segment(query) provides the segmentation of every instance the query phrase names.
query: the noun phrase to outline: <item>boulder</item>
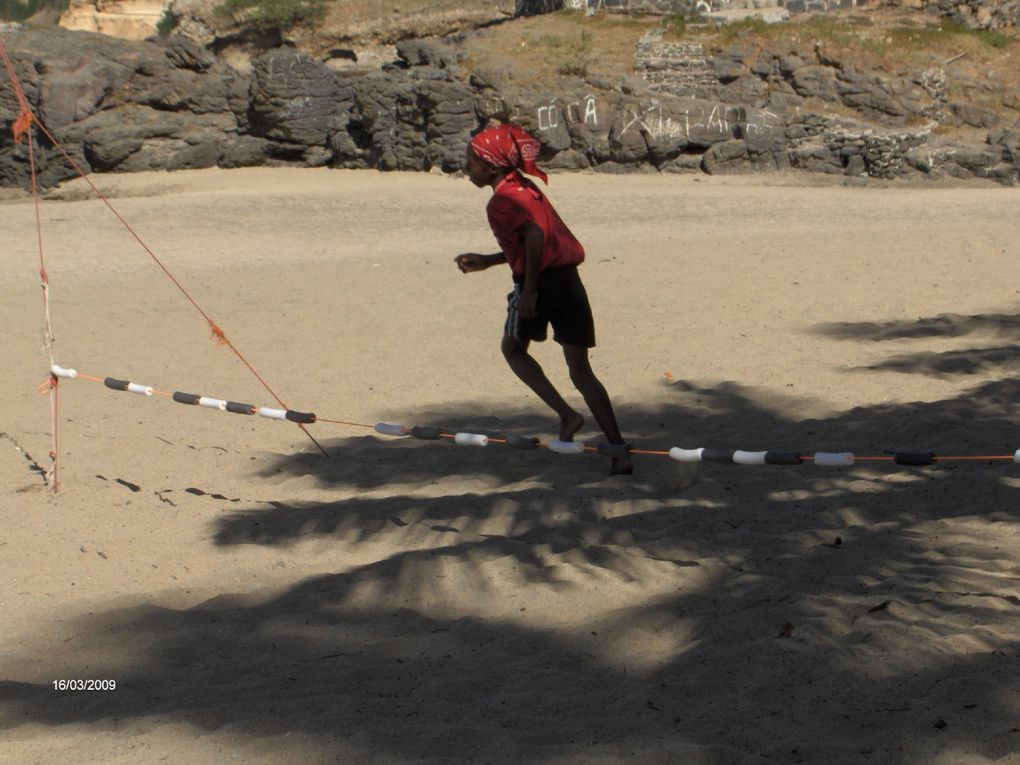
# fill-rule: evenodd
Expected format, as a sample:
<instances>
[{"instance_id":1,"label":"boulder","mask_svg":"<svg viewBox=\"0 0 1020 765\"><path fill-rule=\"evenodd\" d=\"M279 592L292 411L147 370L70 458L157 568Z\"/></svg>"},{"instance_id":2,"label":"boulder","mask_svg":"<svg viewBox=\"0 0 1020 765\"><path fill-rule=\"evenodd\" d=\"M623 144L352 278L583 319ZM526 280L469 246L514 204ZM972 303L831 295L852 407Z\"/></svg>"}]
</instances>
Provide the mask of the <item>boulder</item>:
<instances>
[{"instance_id":1,"label":"boulder","mask_svg":"<svg viewBox=\"0 0 1020 765\"><path fill-rule=\"evenodd\" d=\"M197 168L217 165L221 155L225 136L234 124L229 115L206 115L199 117L182 113L168 113L145 107L137 106L115 111L108 110L97 113L77 123L65 132L65 140L81 146L85 158L92 170L100 172L115 170L127 172L146 170Z\"/></svg>"},{"instance_id":2,"label":"boulder","mask_svg":"<svg viewBox=\"0 0 1020 765\"><path fill-rule=\"evenodd\" d=\"M252 62L248 133L258 137L305 146L326 146L330 135L345 124L354 98L353 88L341 80L323 64L302 53L286 48L267 52Z\"/></svg>"},{"instance_id":3,"label":"boulder","mask_svg":"<svg viewBox=\"0 0 1020 765\"><path fill-rule=\"evenodd\" d=\"M845 169L840 157L822 140L814 139L803 142L789 151L790 164L792 168L814 173L833 174L843 174Z\"/></svg>"},{"instance_id":4,"label":"boulder","mask_svg":"<svg viewBox=\"0 0 1020 765\"><path fill-rule=\"evenodd\" d=\"M712 175L731 174L740 174L749 172L753 169L750 161L746 143L744 141L735 139L714 144L704 154L702 164L705 172Z\"/></svg>"},{"instance_id":5,"label":"boulder","mask_svg":"<svg viewBox=\"0 0 1020 765\"><path fill-rule=\"evenodd\" d=\"M836 70L822 65L803 65L789 72L787 76L790 83L796 93L803 98L816 98L823 101L837 103L841 100L836 84L837 76Z\"/></svg>"},{"instance_id":6,"label":"boulder","mask_svg":"<svg viewBox=\"0 0 1020 765\"><path fill-rule=\"evenodd\" d=\"M357 79L354 83L354 112L350 118L355 131L364 138L359 153L369 166L384 170L428 170L425 132L426 122L423 113L419 107L416 83L410 78L394 72L376 72ZM342 164L350 158L338 157Z\"/></svg>"}]
</instances>

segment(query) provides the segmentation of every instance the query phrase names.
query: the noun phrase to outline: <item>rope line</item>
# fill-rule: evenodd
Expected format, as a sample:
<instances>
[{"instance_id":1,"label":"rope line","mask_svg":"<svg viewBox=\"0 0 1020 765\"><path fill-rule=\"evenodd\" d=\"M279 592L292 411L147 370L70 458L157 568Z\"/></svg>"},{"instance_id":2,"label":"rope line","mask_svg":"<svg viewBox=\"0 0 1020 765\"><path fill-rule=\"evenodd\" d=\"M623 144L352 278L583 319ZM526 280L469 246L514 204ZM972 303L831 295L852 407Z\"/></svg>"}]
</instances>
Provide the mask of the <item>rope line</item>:
<instances>
[{"instance_id":1,"label":"rope line","mask_svg":"<svg viewBox=\"0 0 1020 765\"><path fill-rule=\"evenodd\" d=\"M16 144L24 134L29 133L28 148L33 197L35 201L36 221L40 250L42 260L42 233L34 154L29 127L34 124L130 234L207 323L215 340L230 349L233 353L281 407L288 407L263 377L189 292L93 182L89 176L63 146L34 115L29 105L4 43L0 39L0 54L19 103L19 115L12 127ZM53 355L48 294L48 280L45 267L41 264L46 315L47 344L52 367L55 363ZM57 420L56 405L58 383L54 377L51 387L54 427L52 460L54 460L52 489L56 490L56 459L57 445L56 424ZM303 432L325 456L329 455L319 442L302 426Z\"/></svg>"},{"instance_id":2,"label":"rope line","mask_svg":"<svg viewBox=\"0 0 1020 765\"><path fill-rule=\"evenodd\" d=\"M319 417L313 413L269 408L196 394L167 391L113 377L99 377L56 366L51 369L52 378L80 379L101 384L112 390L131 392L145 397L160 396L182 404L195 405L241 415L258 415L268 419L289 420L303 428L316 422L370 430L384 436L411 437L423 440L451 440L460 445L486 446L492 443L519 449L543 448L563 454L597 453L606 456L634 455L668 457L680 462L710 462L749 465L798 465L809 461L819 466L846 467L858 462L889 463L915 467L950 461L1020 462L1020 448L1011 454L969 455L938 455L933 452L898 452L880 455L856 455L851 452L818 452L748 451L736 449L684 449L677 447L667 450L634 448L629 445L614 445L603 443L592 445L579 442L541 441L537 438L518 435L491 436L484 434L454 431L450 429L431 426L407 426L384 423L371 424L342 419ZM40 388L41 392L49 384L44 382Z\"/></svg>"},{"instance_id":3,"label":"rope line","mask_svg":"<svg viewBox=\"0 0 1020 765\"><path fill-rule=\"evenodd\" d=\"M41 220L40 199L36 169L32 125L41 126L35 118L6 49L0 39L0 55L19 105L19 112L12 126L12 132L15 145L19 145L26 140L30 178L30 187L33 203L44 316L43 343L52 368L54 362L54 337L50 301L49 279L46 267L44 240ZM51 416L51 448L49 454L51 464L45 475L46 483L54 493L58 487L59 421L59 391L57 377L51 376L49 388Z\"/></svg>"}]
</instances>

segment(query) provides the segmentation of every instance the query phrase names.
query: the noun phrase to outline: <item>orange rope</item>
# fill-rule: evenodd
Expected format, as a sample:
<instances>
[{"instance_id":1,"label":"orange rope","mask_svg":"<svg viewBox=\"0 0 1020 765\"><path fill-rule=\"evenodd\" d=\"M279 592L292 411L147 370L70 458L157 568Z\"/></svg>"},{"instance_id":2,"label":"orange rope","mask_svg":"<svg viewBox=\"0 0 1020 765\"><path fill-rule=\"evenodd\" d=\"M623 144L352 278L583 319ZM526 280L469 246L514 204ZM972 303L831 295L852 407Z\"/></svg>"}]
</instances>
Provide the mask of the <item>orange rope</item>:
<instances>
[{"instance_id":1,"label":"orange rope","mask_svg":"<svg viewBox=\"0 0 1020 765\"><path fill-rule=\"evenodd\" d=\"M33 201L39 260L39 270L45 319L44 326L44 344L52 366L54 362L54 343L49 296L49 282L45 262L45 252L41 221L40 200L36 169L33 138L31 129L32 123L37 124L5 46L0 39L0 55L19 104L19 112L12 126L13 142L19 146L24 138L27 146L31 193ZM59 418L59 394L58 379L52 375L49 386L51 413L51 449L49 453L51 468L46 474L47 482L53 492L58 490Z\"/></svg>"},{"instance_id":2,"label":"orange rope","mask_svg":"<svg viewBox=\"0 0 1020 765\"><path fill-rule=\"evenodd\" d=\"M232 343L225 333L201 307L193 297L147 244L115 208L58 140L35 117L31 111L5 46L0 39L0 53L19 102L20 112L14 126L15 141L20 143L20 137L28 131L28 127L34 123L98 197L208 324L212 335L219 343L229 348L282 408L289 408L238 348ZM42 238L31 137L29 134L29 153L32 176L33 195L36 199L36 217L41 257L42 253ZM328 456L327 452L303 425L298 425L323 454ZM48 285L45 268L41 267L45 293ZM50 331L48 303L47 304L47 335ZM57 386L53 388L55 399ZM51 348L51 366L53 361Z\"/></svg>"},{"instance_id":3,"label":"orange rope","mask_svg":"<svg viewBox=\"0 0 1020 765\"><path fill-rule=\"evenodd\" d=\"M329 423L369 429L374 429L373 425L342 420L317 417L317 422L325 422Z\"/></svg>"}]
</instances>

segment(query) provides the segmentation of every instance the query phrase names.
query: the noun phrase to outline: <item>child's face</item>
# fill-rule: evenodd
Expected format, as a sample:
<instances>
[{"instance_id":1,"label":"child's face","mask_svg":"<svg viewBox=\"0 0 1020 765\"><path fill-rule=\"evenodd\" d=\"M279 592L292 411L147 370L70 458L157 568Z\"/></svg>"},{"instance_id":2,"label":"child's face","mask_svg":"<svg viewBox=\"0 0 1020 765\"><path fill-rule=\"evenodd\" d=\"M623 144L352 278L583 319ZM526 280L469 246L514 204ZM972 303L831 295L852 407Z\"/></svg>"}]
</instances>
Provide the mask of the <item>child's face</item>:
<instances>
[{"instance_id":1,"label":"child's face","mask_svg":"<svg viewBox=\"0 0 1020 765\"><path fill-rule=\"evenodd\" d=\"M491 185L498 176L498 171L493 167L477 156L469 144L467 149L465 170L468 177L476 186L480 188Z\"/></svg>"}]
</instances>

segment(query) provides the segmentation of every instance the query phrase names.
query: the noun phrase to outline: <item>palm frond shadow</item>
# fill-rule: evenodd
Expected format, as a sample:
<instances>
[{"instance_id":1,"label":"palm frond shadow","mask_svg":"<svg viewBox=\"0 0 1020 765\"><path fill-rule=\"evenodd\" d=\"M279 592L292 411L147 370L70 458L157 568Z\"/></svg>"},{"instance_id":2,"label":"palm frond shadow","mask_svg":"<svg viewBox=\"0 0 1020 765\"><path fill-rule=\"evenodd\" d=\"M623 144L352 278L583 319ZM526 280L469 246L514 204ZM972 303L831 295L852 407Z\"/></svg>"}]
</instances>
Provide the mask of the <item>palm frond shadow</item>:
<instances>
[{"instance_id":1,"label":"palm frond shadow","mask_svg":"<svg viewBox=\"0 0 1020 765\"><path fill-rule=\"evenodd\" d=\"M853 368L853 371L889 371L912 374L919 374L944 378L962 375L972 375L998 372L1015 374L1020 371L1020 344L1010 346L990 347L940 352L922 352L900 355L861 367Z\"/></svg>"},{"instance_id":2,"label":"palm frond shadow","mask_svg":"<svg viewBox=\"0 0 1020 765\"><path fill-rule=\"evenodd\" d=\"M1016 710L1000 702L1015 684L1017 645L946 658L924 648L925 642L945 637L926 611L934 596L972 625L959 640L982 641L984 626L1013 615L969 596L945 571L891 536L859 530L839 549L821 545L805 550L761 522L752 534L722 531L682 546L698 559L676 567L678 593L594 619L578 635L527 623L517 610L487 618L427 616L414 594L428 589L444 552L408 554L417 561L387 561L344 574L313 577L262 603L228 595L183 611L143 607L107 612L76 626L86 638L77 657L104 656L114 644L123 661L97 670L119 678L116 695L54 694L50 687L1 683L0 726L9 730L26 720L54 725L87 723L105 731L136 717L177 720L208 732L223 729L255 739L294 734L314 736L325 750L361 753L367 760L467 758L495 762L560 762L577 749L628 759L687 757L684 761L718 762L798 751L807 760L837 761L849 751L865 751L892 765L924 762L947 745L997 759L1011 752ZM881 585L856 591L843 580L874 573L894 561L900 574L887 574ZM792 576L783 561L793 555L809 559L804 568L828 573L814 578ZM918 643L894 671L887 654L905 635ZM676 644L655 657L635 649L665 636ZM364 593L367 585L404 582L400 591ZM701 567L712 565L712 584L697 587ZM687 530L705 532L704 519L694 519ZM492 544L485 555L500 556L507 548ZM579 585L562 585L565 602Z\"/></svg>"},{"instance_id":3,"label":"palm frond shadow","mask_svg":"<svg viewBox=\"0 0 1020 765\"><path fill-rule=\"evenodd\" d=\"M929 317L921 317L916 320L893 320L878 322L841 322L820 324L813 327L812 332L837 339L880 342L899 339L937 337L960 337L976 334L1016 335L1020 330L1020 315L1004 313L967 315L948 313Z\"/></svg>"},{"instance_id":4,"label":"palm frond shadow","mask_svg":"<svg viewBox=\"0 0 1020 765\"><path fill-rule=\"evenodd\" d=\"M640 461L636 480L603 479L603 460L462 447L366 437L329 443L334 461L281 455L266 473L314 478L342 496L313 506L284 501L243 510L220 520L215 539L220 546L287 545L319 538L345 572L308 578L272 596L226 595L182 611L147 606L96 614L77 626L85 637L74 659L119 680L116 695L55 695L47 685L1 683L0 726L9 730L26 721L55 725L87 723L106 729L145 715L260 738L298 731L323 747L378 763L398 759L558 762L579 752L631 761L729 762L762 757L836 762L854 751L893 765L910 765L958 750L998 759L1015 751L1015 707L1005 702L1017 682L1020 647L998 640L996 624L1014 618L1019 604L1000 578L1016 561L989 546L944 551L929 540L941 522L953 519L991 533L1017 524L1015 489L1007 466L982 463L919 469L701 466L699 480L675 478L676 463L659 457ZM620 413L636 442L752 448L940 450L1015 441L1020 382L989 383L959 397L941 402L863 407L812 421L798 419L796 399L764 398L733 384L663 386L662 401ZM574 602L605 584L625 595L587 622L569 611ZM346 564L344 551L383 541L388 554L365 565ZM529 432L535 424L519 411L498 423L504 430ZM423 413L429 420L471 428L451 410Z\"/></svg>"},{"instance_id":5,"label":"palm frond shadow","mask_svg":"<svg viewBox=\"0 0 1020 765\"><path fill-rule=\"evenodd\" d=\"M915 321L895 320L880 322L834 323L816 325L811 329L812 333L844 340L882 342L925 339L948 339L979 335L998 337L1004 336L1015 337L1020 330L1020 315L1005 313L967 315L947 314L919 318ZM848 371L886 371L950 378L955 376L994 373L1017 373L1020 369L1020 344L996 345L937 351L924 350L899 354L876 362L848 368Z\"/></svg>"},{"instance_id":6,"label":"palm frond shadow","mask_svg":"<svg viewBox=\"0 0 1020 765\"><path fill-rule=\"evenodd\" d=\"M285 544L317 533L357 543L401 529L483 534L494 521L520 534L577 533L574 524L597 522L612 505L633 512L651 507L696 506L702 498L715 505L723 492L737 486L773 492L798 489L831 496L834 476L864 475L863 484L882 474L861 470L827 472L814 466L743 468L721 465L684 466L664 457L636 457L637 476L605 478L605 457L589 455L566 457L539 450L521 451L495 445L482 449L437 442L364 436L329 442L330 460L307 454L279 455L262 468L259 475L309 477L325 486L354 494L334 502L296 506L283 501L226 515L220 520L215 538L217 544ZM637 447L667 449L673 445L799 451L851 451L858 454L932 451L937 454L1012 453L1015 441L1020 381L989 383L957 398L944 401L858 407L822 420L796 418L797 398L758 400L754 392L730 383L702 389L680 381L662 386L667 399L657 405L628 407L625 414ZM471 426L452 412L469 410L471 405L455 406L448 412L423 412L428 421L452 423L451 429ZM531 414L508 414L501 422L507 432L532 432ZM921 481L954 469L951 465L913 474ZM443 482L456 478L456 493L446 493ZM896 491L900 486L891 482L882 491ZM852 490L840 498L852 500Z\"/></svg>"}]
</instances>

